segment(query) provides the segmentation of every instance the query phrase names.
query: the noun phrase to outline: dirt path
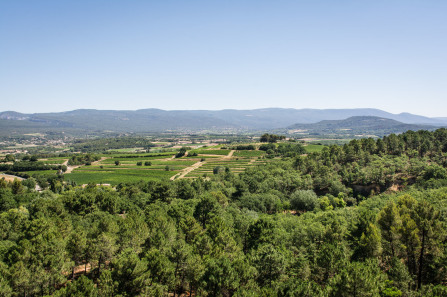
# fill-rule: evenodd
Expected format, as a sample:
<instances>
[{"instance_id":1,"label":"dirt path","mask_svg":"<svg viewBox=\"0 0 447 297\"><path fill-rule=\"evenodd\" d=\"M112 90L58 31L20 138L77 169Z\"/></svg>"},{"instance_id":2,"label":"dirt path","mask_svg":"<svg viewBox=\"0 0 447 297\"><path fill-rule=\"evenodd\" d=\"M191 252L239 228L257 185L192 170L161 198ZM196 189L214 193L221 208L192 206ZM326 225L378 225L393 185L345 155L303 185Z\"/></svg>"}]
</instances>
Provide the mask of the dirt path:
<instances>
[{"instance_id":1,"label":"dirt path","mask_svg":"<svg viewBox=\"0 0 447 297\"><path fill-rule=\"evenodd\" d=\"M100 160L92 162L92 165L95 165L102 161L106 160L107 159L109 158L107 157L101 157Z\"/></svg>"},{"instance_id":2,"label":"dirt path","mask_svg":"<svg viewBox=\"0 0 447 297\"><path fill-rule=\"evenodd\" d=\"M170 178L170 180L185 178L186 175L191 172L202 166L207 161L200 161L184 169L180 172ZM236 150L232 150L228 153L229 154L219 158L215 158L214 160L211 161L218 161L231 159L235 151Z\"/></svg>"},{"instance_id":3,"label":"dirt path","mask_svg":"<svg viewBox=\"0 0 447 297\"><path fill-rule=\"evenodd\" d=\"M68 159L61 165L63 165L67 166L67 170L66 170L65 174L69 174L70 173L75 169L81 167L82 165L69 166L68 163L69 160ZM92 162L91 165L96 165L100 162L108 158L109 157L101 157L100 160Z\"/></svg>"},{"instance_id":4,"label":"dirt path","mask_svg":"<svg viewBox=\"0 0 447 297\"><path fill-rule=\"evenodd\" d=\"M162 159L163 160L169 161L173 159L175 159L175 153L173 156L168 158Z\"/></svg>"},{"instance_id":5,"label":"dirt path","mask_svg":"<svg viewBox=\"0 0 447 297\"><path fill-rule=\"evenodd\" d=\"M4 178L5 180L9 182L10 180L11 182L14 181L14 179L23 180L24 180L24 178L12 175L4 174L0 174L0 179Z\"/></svg>"},{"instance_id":6,"label":"dirt path","mask_svg":"<svg viewBox=\"0 0 447 297\"><path fill-rule=\"evenodd\" d=\"M69 174L70 173L75 169L81 166L79 165L73 166L69 166L68 164L68 160L66 160L62 165L68 166L67 167L67 171L66 169L65 174Z\"/></svg>"},{"instance_id":7,"label":"dirt path","mask_svg":"<svg viewBox=\"0 0 447 297\"><path fill-rule=\"evenodd\" d=\"M178 179L183 178L189 173L194 170L202 166L205 162L206 161L200 161L184 169L179 173L178 173L170 178L170 180Z\"/></svg>"},{"instance_id":8,"label":"dirt path","mask_svg":"<svg viewBox=\"0 0 447 297\"><path fill-rule=\"evenodd\" d=\"M225 156L221 159L230 159L233 155L235 151L236 150L231 150L228 155Z\"/></svg>"}]
</instances>

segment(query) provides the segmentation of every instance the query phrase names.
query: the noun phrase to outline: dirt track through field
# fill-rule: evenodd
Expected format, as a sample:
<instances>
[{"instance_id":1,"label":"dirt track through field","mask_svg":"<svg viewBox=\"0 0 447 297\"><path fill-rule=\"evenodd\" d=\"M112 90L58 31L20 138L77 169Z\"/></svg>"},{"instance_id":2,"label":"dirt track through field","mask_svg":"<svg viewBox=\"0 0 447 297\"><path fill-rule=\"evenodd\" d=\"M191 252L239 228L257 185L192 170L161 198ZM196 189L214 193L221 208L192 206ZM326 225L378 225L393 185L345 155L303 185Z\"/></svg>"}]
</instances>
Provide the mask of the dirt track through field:
<instances>
[{"instance_id":1,"label":"dirt track through field","mask_svg":"<svg viewBox=\"0 0 447 297\"><path fill-rule=\"evenodd\" d=\"M171 177L170 180L185 178L186 175L191 172L197 169L207 162L205 161L200 161L184 169L179 173ZM228 153L229 154L222 157L213 159L213 161L218 161L231 159L235 151L236 150L232 150Z\"/></svg>"},{"instance_id":2,"label":"dirt track through field","mask_svg":"<svg viewBox=\"0 0 447 297\"><path fill-rule=\"evenodd\" d=\"M221 159L230 159L233 155L235 151L236 150L231 150L228 155L225 156Z\"/></svg>"},{"instance_id":3,"label":"dirt track through field","mask_svg":"<svg viewBox=\"0 0 447 297\"><path fill-rule=\"evenodd\" d=\"M202 166L205 162L206 161L200 161L184 169L179 173L171 177L170 180L178 179L183 178L189 173L194 170Z\"/></svg>"},{"instance_id":4,"label":"dirt track through field","mask_svg":"<svg viewBox=\"0 0 447 297\"><path fill-rule=\"evenodd\" d=\"M69 166L68 163L69 160L67 160L61 165L63 165L67 166L67 170L66 170L65 174L69 174L70 173L75 169L81 167L82 165ZM106 157L101 157L101 159L97 161L92 162L91 165L95 165L104 160L108 158Z\"/></svg>"}]
</instances>

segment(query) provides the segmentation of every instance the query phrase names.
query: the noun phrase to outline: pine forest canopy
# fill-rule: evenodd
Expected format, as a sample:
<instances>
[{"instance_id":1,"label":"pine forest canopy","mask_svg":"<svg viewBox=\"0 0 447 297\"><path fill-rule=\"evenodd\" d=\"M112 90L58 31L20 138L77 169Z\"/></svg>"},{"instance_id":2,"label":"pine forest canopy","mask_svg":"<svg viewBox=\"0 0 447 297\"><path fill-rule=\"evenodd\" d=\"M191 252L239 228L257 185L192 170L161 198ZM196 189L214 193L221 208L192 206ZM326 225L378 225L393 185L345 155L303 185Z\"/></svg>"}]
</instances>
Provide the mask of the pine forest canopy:
<instances>
[{"instance_id":1,"label":"pine forest canopy","mask_svg":"<svg viewBox=\"0 0 447 297\"><path fill-rule=\"evenodd\" d=\"M272 157L266 163L249 167L239 175L225 169L205 178L120 183L115 188L91 184L81 188L60 175L41 184L43 191L35 191L36 179L0 181L0 295L5 296L159 296L190 294L201 296L441 296L447 295L445 262L447 255L445 244L447 237L447 130L442 128L435 131L410 131L397 135L393 134L376 140L369 138L351 141L343 146L332 145L303 155L305 147L298 143L283 142L262 144ZM8 155L5 165L19 162L28 164L42 162L39 155L16 161ZM95 155L71 158L74 163L94 162ZM241 152L252 152L254 147L240 144Z\"/></svg>"}]
</instances>

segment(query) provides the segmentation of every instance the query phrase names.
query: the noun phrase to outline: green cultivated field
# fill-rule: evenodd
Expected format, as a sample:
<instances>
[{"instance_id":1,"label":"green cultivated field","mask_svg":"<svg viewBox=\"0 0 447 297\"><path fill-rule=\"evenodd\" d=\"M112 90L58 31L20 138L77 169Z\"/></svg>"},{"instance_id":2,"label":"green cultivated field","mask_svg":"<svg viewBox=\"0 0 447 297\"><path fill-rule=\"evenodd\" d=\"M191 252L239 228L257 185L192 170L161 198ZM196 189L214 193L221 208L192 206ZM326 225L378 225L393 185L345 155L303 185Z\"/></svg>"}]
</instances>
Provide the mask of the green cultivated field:
<instances>
[{"instance_id":1,"label":"green cultivated field","mask_svg":"<svg viewBox=\"0 0 447 297\"><path fill-rule=\"evenodd\" d=\"M78 184L84 184L93 183L97 184L102 183L106 183L114 185L124 182L137 182L141 180L147 181L151 180L155 180L168 179L177 173L176 171L152 170L107 170L77 170L65 176L65 179L68 180L74 181Z\"/></svg>"},{"instance_id":2,"label":"green cultivated field","mask_svg":"<svg viewBox=\"0 0 447 297\"><path fill-rule=\"evenodd\" d=\"M242 150L240 151L235 151L235 154L234 152L233 156L240 157L256 157L265 155L265 153L264 151L254 150Z\"/></svg>"},{"instance_id":3,"label":"green cultivated field","mask_svg":"<svg viewBox=\"0 0 447 297\"><path fill-rule=\"evenodd\" d=\"M76 168L70 173L65 173L63 178L67 181L74 181L78 184L98 183L108 183L114 185L124 182L136 182L142 180L157 180L168 179L182 170L200 161L200 158L173 158L174 152L150 153L129 153L125 154L121 153L99 155L107 159L96 162L92 165L81 165ZM41 160L43 162L50 165L62 164L71 157L54 157ZM57 170L41 170L39 171L24 171L31 176L44 175L57 175ZM144 166L145 162L151 162L151 166ZM142 162L142 166L137 166L137 162ZM115 161L119 161L120 165L115 165Z\"/></svg>"},{"instance_id":4,"label":"green cultivated field","mask_svg":"<svg viewBox=\"0 0 447 297\"><path fill-rule=\"evenodd\" d=\"M95 183L108 183L114 185L123 182L136 182L142 180L153 180L168 179L182 170L196 163L200 159L191 159L181 158L177 159L167 158L167 154L162 156L140 157L134 158L126 158L113 155L110 159L106 159L93 166L83 166L76 169L71 173L65 175L65 179L74 181L78 184ZM149 161L153 164L149 166L143 165L145 161ZM136 162L142 162L143 166L137 166ZM115 165L116 160L120 161L120 165ZM169 170L166 170L167 165Z\"/></svg>"},{"instance_id":5,"label":"green cultivated field","mask_svg":"<svg viewBox=\"0 0 447 297\"><path fill-rule=\"evenodd\" d=\"M42 170L38 171L27 171L26 173L31 176L38 175L42 175L57 174L57 170Z\"/></svg>"},{"instance_id":6,"label":"green cultivated field","mask_svg":"<svg viewBox=\"0 0 447 297\"><path fill-rule=\"evenodd\" d=\"M264 159L258 159L257 157L249 158L234 157L227 159L216 159L218 160L211 159L207 159L205 163L200 167L193 171L187 174L185 177L190 178L200 177L204 175L204 174L209 175L213 175L213 169L218 166L228 167L232 173L237 174L243 172L246 168L251 166L261 164L263 164L267 161Z\"/></svg>"},{"instance_id":7,"label":"green cultivated field","mask_svg":"<svg viewBox=\"0 0 447 297\"><path fill-rule=\"evenodd\" d=\"M200 149L196 150L191 150L190 153L196 153L200 155L204 155L202 154L209 155L228 155L230 151L231 150L221 149Z\"/></svg>"},{"instance_id":8,"label":"green cultivated field","mask_svg":"<svg viewBox=\"0 0 447 297\"><path fill-rule=\"evenodd\" d=\"M319 152L325 147L324 145L308 144L309 145L305 145L304 147L307 153L318 152Z\"/></svg>"},{"instance_id":9,"label":"green cultivated field","mask_svg":"<svg viewBox=\"0 0 447 297\"><path fill-rule=\"evenodd\" d=\"M211 147L209 148L202 148L188 151L189 155L197 152L198 156L177 158L174 158L175 152L148 153L133 153L128 150L123 150L115 153L98 155L106 159L92 163L94 165L82 165L75 168L69 173L64 174L65 181L74 181L79 185L91 183L100 184L109 184L116 185L123 182L133 182L153 180L166 180L189 167L204 159L205 160L202 166L188 173L185 177L190 178L199 177L205 174L213 174L213 169L218 166L228 167L232 173L238 174L244 171L247 167L265 163L266 159L260 158L265 155L265 151L249 150L234 151L233 156L227 157L231 150L227 149L219 149L219 147ZM62 164L71 157L54 157L41 160L48 164ZM31 175L56 175L57 170L45 170L41 171L31 171L25 172ZM144 166L145 162L151 162L151 166ZM321 146L313 145L308 147L323 147ZM139 161L143 164L140 166L136 165ZM119 160L119 165L114 164Z\"/></svg>"}]
</instances>

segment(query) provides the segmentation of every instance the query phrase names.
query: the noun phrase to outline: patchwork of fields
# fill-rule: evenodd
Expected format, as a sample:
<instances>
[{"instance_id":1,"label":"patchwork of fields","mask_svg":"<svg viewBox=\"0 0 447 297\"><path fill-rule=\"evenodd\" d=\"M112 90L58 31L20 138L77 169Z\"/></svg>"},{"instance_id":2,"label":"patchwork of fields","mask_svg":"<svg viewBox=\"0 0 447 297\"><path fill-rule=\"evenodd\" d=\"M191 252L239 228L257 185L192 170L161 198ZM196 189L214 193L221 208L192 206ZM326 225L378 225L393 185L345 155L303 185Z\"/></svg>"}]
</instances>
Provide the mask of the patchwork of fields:
<instances>
[{"instance_id":1,"label":"patchwork of fields","mask_svg":"<svg viewBox=\"0 0 447 297\"><path fill-rule=\"evenodd\" d=\"M151 153L130 153L120 152L101 155L101 159L88 165L69 166L67 171L64 175L65 181L72 181L79 185L91 183L116 185L122 183L155 180L172 180L182 178L190 178L205 177L213 174L213 170L217 167L222 167L236 174L243 172L249 166L265 164L269 159L265 158L265 152L257 150L241 150L219 149L219 147L212 147L190 150L187 156L175 158L175 152ZM68 157L56 157L41 160L48 165L67 165ZM58 174L56 170L26 171L25 173L31 176L46 175L45 176ZM319 151L325 146L315 145L305 146L307 152L312 152Z\"/></svg>"},{"instance_id":2,"label":"patchwork of fields","mask_svg":"<svg viewBox=\"0 0 447 297\"><path fill-rule=\"evenodd\" d=\"M151 154L140 155L136 154L130 155L114 155L92 165L76 168L72 173L64 175L66 180L74 181L78 184L95 183L105 183L115 185L121 182L134 182L142 180L153 180L200 177L209 174L213 174L213 169L218 166L228 167L232 173L238 173L242 172L249 166L260 164L267 162L262 157L265 153L261 151L235 151L223 149L210 148L210 149L191 150L189 154L197 153L197 156L189 157L174 158L172 153L159 154L149 155ZM151 166L145 166L145 162L151 162ZM115 165L115 161L119 161L120 165ZM138 166L138 161L143 164Z\"/></svg>"}]
</instances>

